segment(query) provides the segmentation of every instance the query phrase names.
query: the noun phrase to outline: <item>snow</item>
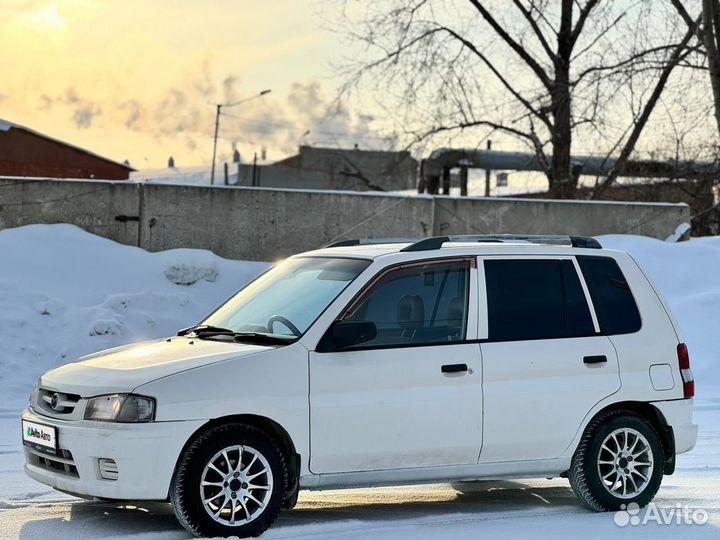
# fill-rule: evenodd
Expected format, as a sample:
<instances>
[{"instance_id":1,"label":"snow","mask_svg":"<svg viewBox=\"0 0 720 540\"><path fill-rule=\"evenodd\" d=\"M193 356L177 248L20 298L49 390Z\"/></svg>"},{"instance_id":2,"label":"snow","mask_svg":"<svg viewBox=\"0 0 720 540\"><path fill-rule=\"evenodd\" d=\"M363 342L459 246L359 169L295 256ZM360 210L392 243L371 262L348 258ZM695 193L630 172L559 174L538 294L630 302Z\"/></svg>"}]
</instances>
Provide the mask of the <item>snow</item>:
<instances>
[{"instance_id":1,"label":"snow","mask_svg":"<svg viewBox=\"0 0 720 540\"><path fill-rule=\"evenodd\" d=\"M267 267L265 263L229 261L202 250L181 249L152 253L89 234L72 225L34 225L0 231L0 323L3 345L0 349L0 390L4 397L4 406L19 410L27 400L28 393L38 376L49 369L88 353L137 341L175 334L177 330L199 322L217 306Z\"/></svg>"},{"instance_id":2,"label":"snow","mask_svg":"<svg viewBox=\"0 0 720 540\"><path fill-rule=\"evenodd\" d=\"M0 538L189 538L165 503L120 504L82 501L54 491L27 478L22 471L23 456L19 438L18 415L38 374L86 353L139 340L168 335L199 320L265 268L267 264L224 260L207 251L183 249L152 253L97 237L69 225L35 225L0 231L0 323L3 345L0 349L0 483ZM666 511L678 503L709 511L710 521L704 525L660 525L616 526L612 515L587 512L571 493L566 480L495 481L322 492L302 492L297 509L284 513L263 538L577 538L629 537L634 538L720 538L720 491L716 485L720 467L720 342L720 238L703 238L675 244L636 236L600 236L603 246L630 251L660 288L675 313L690 349L697 382L696 420L701 428L698 444L693 452L679 456L676 474L666 477L655 502Z\"/></svg>"}]
</instances>

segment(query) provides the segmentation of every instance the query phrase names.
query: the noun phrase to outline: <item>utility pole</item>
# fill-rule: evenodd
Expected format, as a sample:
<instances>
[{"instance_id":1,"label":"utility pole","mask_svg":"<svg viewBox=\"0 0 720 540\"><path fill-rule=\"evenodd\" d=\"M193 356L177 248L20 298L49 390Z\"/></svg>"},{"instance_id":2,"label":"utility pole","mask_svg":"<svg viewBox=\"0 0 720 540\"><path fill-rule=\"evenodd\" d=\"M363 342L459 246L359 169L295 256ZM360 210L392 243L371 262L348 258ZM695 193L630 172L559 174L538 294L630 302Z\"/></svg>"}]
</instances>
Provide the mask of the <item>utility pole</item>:
<instances>
[{"instance_id":1,"label":"utility pole","mask_svg":"<svg viewBox=\"0 0 720 540\"><path fill-rule=\"evenodd\" d=\"M485 197L489 197L490 195L491 183L491 171L490 169L486 169L485 190ZM487 151L491 150L492 146L492 141L488 139L487 144Z\"/></svg>"},{"instance_id":2,"label":"utility pole","mask_svg":"<svg viewBox=\"0 0 720 540\"><path fill-rule=\"evenodd\" d=\"M262 91L258 94L242 100L230 103L220 104L221 103L215 104L216 108L216 118L213 145L213 151L211 171L211 185L214 185L215 166L217 143L220 117L223 107L233 107L260 97L270 93L270 88Z\"/></svg>"},{"instance_id":3,"label":"utility pole","mask_svg":"<svg viewBox=\"0 0 720 540\"><path fill-rule=\"evenodd\" d=\"M211 185L214 184L215 165L216 157L217 140L218 136L219 125L219 121L222 105L220 104L216 104L216 118L214 135L213 150L212 162L211 173Z\"/></svg>"},{"instance_id":4,"label":"utility pole","mask_svg":"<svg viewBox=\"0 0 720 540\"><path fill-rule=\"evenodd\" d=\"M255 152L253 160L252 177L252 186L256 188L257 176L257 152Z\"/></svg>"}]
</instances>

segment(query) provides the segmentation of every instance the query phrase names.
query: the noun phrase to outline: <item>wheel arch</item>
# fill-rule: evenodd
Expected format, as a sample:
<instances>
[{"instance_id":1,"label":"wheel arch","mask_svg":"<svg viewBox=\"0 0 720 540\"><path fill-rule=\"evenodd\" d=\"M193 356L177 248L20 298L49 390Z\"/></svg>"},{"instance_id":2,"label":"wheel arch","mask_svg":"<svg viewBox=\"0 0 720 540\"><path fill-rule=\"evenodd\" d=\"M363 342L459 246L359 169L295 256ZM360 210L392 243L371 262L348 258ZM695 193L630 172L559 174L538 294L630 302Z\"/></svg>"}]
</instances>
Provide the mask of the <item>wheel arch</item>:
<instances>
[{"instance_id":1,"label":"wheel arch","mask_svg":"<svg viewBox=\"0 0 720 540\"><path fill-rule=\"evenodd\" d=\"M180 463L188 448L197 437L217 426L229 424L242 424L254 427L262 431L275 440L286 459L288 465L289 479L288 494L296 493L299 486L300 464L301 457L288 431L279 423L267 417L253 414L236 414L211 419L192 433L183 446L177 458L172 477L173 482Z\"/></svg>"},{"instance_id":2,"label":"wheel arch","mask_svg":"<svg viewBox=\"0 0 720 540\"><path fill-rule=\"evenodd\" d=\"M640 417L650 424L656 430L662 446L664 458L663 471L665 475L673 474L675 467L675 441L672 427L668 425L667 421L661 411L651 403L647 402L631 401L623 401L610 404L596 412L592 417L590 417L583 430L583 434L597 417L612 411L625 411L633 413Z\"/></svg>"}]
</instances>

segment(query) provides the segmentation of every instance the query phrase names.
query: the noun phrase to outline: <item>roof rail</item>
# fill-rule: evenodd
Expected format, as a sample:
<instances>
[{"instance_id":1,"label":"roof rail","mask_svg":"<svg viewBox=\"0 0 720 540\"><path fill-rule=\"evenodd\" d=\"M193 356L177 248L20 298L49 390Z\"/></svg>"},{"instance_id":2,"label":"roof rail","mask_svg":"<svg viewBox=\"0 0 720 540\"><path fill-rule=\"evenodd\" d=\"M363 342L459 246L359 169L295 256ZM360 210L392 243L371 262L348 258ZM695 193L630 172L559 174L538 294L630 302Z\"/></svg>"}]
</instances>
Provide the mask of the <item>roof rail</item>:
<instances>
[{"instance_id":1,"label":"roof rail","mask_svg":"<svg viewBox=\"0 0 720 540\"><path fill-rule=\"evenodd\" d=\"M368 238L366 239L348 239L331 242L323 246L322 249L329 248L365 245L390 244L391 243L404 243L415 244L422 240L415 238Z\"/></svg>"},{"instance_id":2,"label":"roof rail","mask_svg":"<svg viewBox=\"0 0 720 540\"><path fill-rule=\"evenodd\" d=\"M594 249L602 249L601 244L595 238L583 236L553 235L496 234L495 234L489 234L485 235L474 235L440 236L427 238L414 243L400 250L401 252L424 251L440 249L445 243L460 242L496 242L503 243L507 242L511 243L516 242L552 245L559 245L571 247Z\"/></svg>"}]
</instances>

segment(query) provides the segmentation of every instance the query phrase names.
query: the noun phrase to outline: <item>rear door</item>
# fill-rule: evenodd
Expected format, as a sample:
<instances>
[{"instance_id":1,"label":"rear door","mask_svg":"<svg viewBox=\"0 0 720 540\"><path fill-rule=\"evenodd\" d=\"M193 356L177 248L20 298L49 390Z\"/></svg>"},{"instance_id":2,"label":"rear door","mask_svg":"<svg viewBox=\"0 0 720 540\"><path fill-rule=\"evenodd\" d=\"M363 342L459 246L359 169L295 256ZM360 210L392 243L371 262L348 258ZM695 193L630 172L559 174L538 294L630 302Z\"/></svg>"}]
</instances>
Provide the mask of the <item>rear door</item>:
<instances>
[{"instance_id":1,"label":"rear door","mask_svg":"<svg viewBox=\"0 0 720 540\"><path fill-rule=\"evenodd\" d=\"M479 260L480 287L485 296L481 302L479 334L482 340L484 412L484 442L479 461L489 462L555 458L561 455L571 442L586 415L595 404L621 388L617 355L608 337L601 335L590 297L575 257L519 257L484 257Z\"/></svg>"}]
</instances>

